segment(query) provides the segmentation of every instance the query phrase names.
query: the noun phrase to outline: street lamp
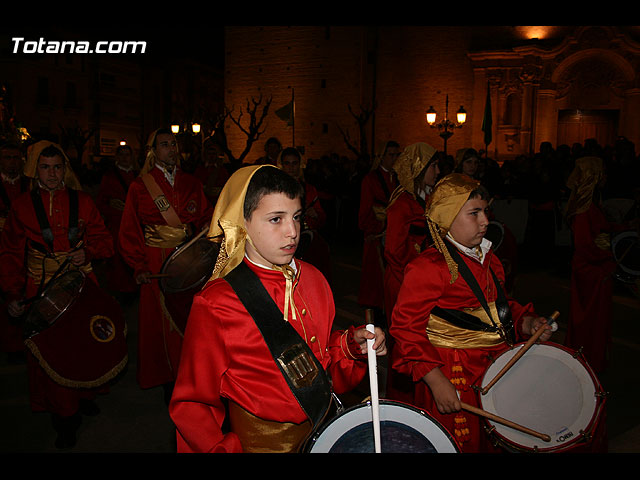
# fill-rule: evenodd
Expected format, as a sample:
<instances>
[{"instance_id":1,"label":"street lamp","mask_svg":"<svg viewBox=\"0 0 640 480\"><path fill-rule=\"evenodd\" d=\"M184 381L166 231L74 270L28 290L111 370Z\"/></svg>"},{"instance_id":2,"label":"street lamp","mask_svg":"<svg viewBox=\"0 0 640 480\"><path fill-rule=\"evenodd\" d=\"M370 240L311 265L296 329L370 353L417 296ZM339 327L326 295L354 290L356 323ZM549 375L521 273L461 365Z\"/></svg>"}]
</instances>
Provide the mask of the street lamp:
<instances>
[{"instance_id":1,"label":"street lamp","mask_svg":"<svg viewBox=\"0 0 640 480\"><path fill-rule=\"evenodd\" d=\"M179 133L180 129L180 126L176 124L172 125L171 126L171 131L172 131L174 135Z\"/></svg>"},{"instance_id":2,"label":"street lamp","mask_svg":"<svg viewBox=\"0 0 640 480\"><path fill-rule=\"evenodd\" d=\"M439 135L443 138L444 144L444 153L446 156L447 150L447 140L454 134L453 130L456 128L461 128L466 121L466 112L462 104L456 114L457 123L451 122L448 118L448 113L449 99L447 93L446 98L445 111L444 118L440 122L436 123L437 113L432 105L426 113L426 121L431 128L436 128L440 131Z\"/></svg>"}]
</instances>

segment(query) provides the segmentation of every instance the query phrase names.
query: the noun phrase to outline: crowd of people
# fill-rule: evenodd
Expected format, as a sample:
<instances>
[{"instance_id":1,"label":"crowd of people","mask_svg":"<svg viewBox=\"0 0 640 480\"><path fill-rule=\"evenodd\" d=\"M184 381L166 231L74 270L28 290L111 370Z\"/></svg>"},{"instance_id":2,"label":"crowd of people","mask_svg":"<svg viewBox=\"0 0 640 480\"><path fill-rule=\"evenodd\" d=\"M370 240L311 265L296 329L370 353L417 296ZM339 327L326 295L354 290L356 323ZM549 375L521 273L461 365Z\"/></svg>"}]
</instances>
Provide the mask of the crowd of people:
<instances>
[{"instance_id":1,"label":"crowd of people","mask_svg":"<svg viewBox=\"0 0 640 480\"><path fill-rule=\"evenodd\" d=\"M536 155L522 155L499 164L484 151L466 147L450 156L421 141L407 146L388 140L371 156L355 159L335 154L312 159L270 137L264 155L234 171L213 139L205 140L200 158L184 160L172 131L160 128L151 135L140 166L127 146L91 168L75 169L60 146L47 140L35 143L25 152L17 145L2 145L2 233L0 237L3 351L28 363L32 410L51 412L59 449L74 446L79 415L97 414L96 392L108 392L109 383L121 370L127 356L113 340L122 335L121 322L95 314L95 338L114 347L105 366L80 382L66 368L68 353L40 334L40 343L24 341L24 319L34 298L70 271L82 271L84 280L99 284L124 305L138 297L137 381L141 388L163 387L169 413L176 426L178 451L266 452L296 451L326 416L333 396L356 387L366 372L367 339L373 339L377 355L389 355L387 397L423 408L451 431L462 452L496 451L482 432L480 419L463 411L463 404L478 405L471 388L496 354L544 329L541 340L551 339L551 326L531 306L509 297L519 248L495 250L486 236L493 201L526 199L529 220L524 241L536 245L540 259L550 258L559 218L572 230L572 298L567 345L572 348L585 347L585 356L597 371L605 369L611 322L612 274L616 264L610 248L611 232L637 229L639 160L631 143L621 138L613 147L602 147L592 140L570 147L543 143ZM170 312L157 275L176 248L205 232L219 247L212 276L188 306L186 327ZM331 248L344 239L361 239L361 281L354 293L375 324L374 333L356 325L345 330L332 330L335 307L332 294ZM610 220L601 207L605 199L626 199L628 206L619 219ZM272 311L284 316L286 328L253 315L254 309ZM109 258L106 279L98 280L91 264ZM590 301L599 307L596 323Z\"/></svg>"}]
</instances>

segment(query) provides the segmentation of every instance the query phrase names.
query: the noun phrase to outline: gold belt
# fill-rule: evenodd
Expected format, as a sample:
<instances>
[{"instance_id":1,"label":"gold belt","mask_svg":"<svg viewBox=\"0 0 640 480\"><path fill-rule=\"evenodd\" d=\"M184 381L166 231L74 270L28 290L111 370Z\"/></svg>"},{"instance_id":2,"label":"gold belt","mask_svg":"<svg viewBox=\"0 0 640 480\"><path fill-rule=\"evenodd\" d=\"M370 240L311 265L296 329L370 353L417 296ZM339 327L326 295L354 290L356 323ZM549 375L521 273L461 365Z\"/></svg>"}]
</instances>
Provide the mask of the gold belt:
<instances>
[{"instance_id":1,"label":"gold belt","mask_svg":"<svg viewBox=\"0 0 640 480\"><path fill-rule=\"evenodd\" d=\"M300 424L265 420L255 416L234 402L229 400L229 415L231 431L239 437L244 452L249 453L296 453L304 441L311 432L311 422L307 420Z\"/></svg>"},{"instance_id":2,"label":"gold belt","mask_svg":"<svg viewBox=\"0 0 640 480\"><path fill-rule=\"evenodd\" d=\"M67 257L67 252L56 252L46 255L36 249L30 248L28 250L26 267L27 271L27 275L33 279L38 283L42 280L43 276L45 284L50 281L51 277L56 273ZM78 267L68 263L64 271L71 269L78 269L87 274L92 271L91 263Z\"/></svg>"},{"instance_id":3,"label":"gold belt","mask_svg":"<svg viewBox=\"0 0 640 480\"><path fill-rule=\"evenodd\" d=\"M489 332L470 330L453 325L445 320L431 313L426 331L429 340L434 346L446 348L483 348L495 346L504 342L498 331ZM491 321L486 312L481 306L476 308L469 308L461 309L465 312L476 317L484 323L490 326L494 325ZM501 326L494 301L489 304L492 317L497 322L496 326Z\"/></svg>"},{"instance_id":4,"label":"gold belt","mask_svg":"<svg viewBox=\"0 0 640 480\"><path fill-rule=\"evenodd\" d=\"M144 225L145 245L158 248L175 248L186 240L187 236L187 226L175 227L167 225Z\"/></svg>"}]
</instances>

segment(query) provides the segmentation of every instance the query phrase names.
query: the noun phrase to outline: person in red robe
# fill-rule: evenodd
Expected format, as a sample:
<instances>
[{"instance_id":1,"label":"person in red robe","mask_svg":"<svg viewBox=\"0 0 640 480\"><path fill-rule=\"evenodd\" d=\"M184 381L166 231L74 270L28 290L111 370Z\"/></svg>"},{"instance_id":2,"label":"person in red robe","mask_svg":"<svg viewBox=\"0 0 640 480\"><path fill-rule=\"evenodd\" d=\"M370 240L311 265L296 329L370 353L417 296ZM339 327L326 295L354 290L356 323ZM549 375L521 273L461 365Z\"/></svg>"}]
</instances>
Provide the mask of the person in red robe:
<instances>
[{"instance_id":1,"label":"person in red robe","mask_svg":"<svg viewBox=\"0 0 640 480\"><path fill-rule=\"evenodd\" d=\"M120 226L118 241L120 252L124 260L133 270L136 281L140 286L138 321L138 344L137 381L141 388L146 389L162 385L165 391L165 403L169 400L179 361L183 335L165 307L164 298L155 275L159 274L165 261L177 247L202 230L210 220L213 208L204 193L201 182L194 176L183 172L179 165L179 154L175 137L169 129L158 129L149 137L147 158L140 175L129 187ZM151 192L148 188L158 188L157 192Z\"/></svg>"},{"instance_id":2,"label":"person in red robe","mask_svg":"<svg viewBox=\"0 0 640 480\"><path fill-rule=\"evenodd\" d=\"M426 212L430 234L435 244L408 264L393 312L390 333L395 341L391 365L399 372L410 376L415 383L415 405L431 414L453 435L464 453L495 451L483 429L481 417L461 410L461 402L479 407L477 393L472 387L481 377L496 356L508 348L509 343L530 336L539 328L547 329L540 338L543 342L550 338L551 332L546 320L535 313L532 304L522 305L505 295L513 321L497 315L498 290L504 281L503 267L490 248L490 242L483 238L488 222L487 192L478 182L463 174L453 173L439 181L430 197ZM464 262L475 278L489 305L491 317L485 311L462 275L459 262ZM455 325L451 318L462 309L490 328L483 330L471 330ZM460 258L454 259L455 251Z\"/></svg>"},{"instance_id":3,"label":"person in red robe","mask_svg":"<svg viewBox=\"0 0 640 480\"><path fill-rule=\"evenodd\" d=\"M194 174L203 184L204 191L211 204L215 205L222 189L229 177L229 173L227 169L224 165L224 154L217 142L213 137L208 137L203 144L203 149L202 162L197 165Z\"/></svg>"},{"instance_id":4,"label":"person in red robe","mask_svg":"<svg viewBox=\"0 0 640 480\"><path fill-rule=\"evenodd\" d=\"M33 190L42 203L52 238L44 235L32 199L32 192L25 192L14 201L0 238L0 249L3 267L0 276L0 283L9 300L8 311L11 316L18 317L26 312L25 299L31 299L41 292L54 275L72 269L78 269L85 273L89 279L97 284L97 279L92 271L91 260L111 257L114 252L112 239L95 204L88 193L80 191L80 185L72 170L68 159L60 146L48 141L42 141L32 145L24 171L25 175L33 179ZM74 446L80 413L95 414L98 410L93 401L98 391L94 388L82 389L62 385L52 380L33 352L28 351L27 358L31 410L37 412L46 411L52 414L54 426L58 434L55 446L62 448ZM70 221L70 189L77 190L78 198L78 235L73 239L69 239Z\"/></svg>"},{"instance_id":5,"label":"person in red robe","mask_svg":"<svg viewBox=\"0 0 640 480\"><path fill-rule=\"evenodd\" d=\"M393 193L386 211L387 224L385 233L384 254L385 262L384 291L385 311L388 326L391 322L391 317L406 265L424 250L428 234L425 212L426 202L439 174L439 169L435 149L426 143L416 143L405 148L394 165L399 184ZM392 368L387 370L386 398L413 403L413 383L409 377L397 374ZM390 353L393 349L393 339L390 335L387 342Z\"/></svg>"},{"instance_id":6,"label":"person in red robe","mask_svg":"<svg viewBox=\"0 0 640 480\"><path fill-rule=\"evenodd\" d=\"M329 283L331 283L331 261L329 245L319 232L326 224L327 216L320 201L318 192L315 186L304 180L304 170L306 166L306 161L295 147L289 147L282 150L277 162L277 166L299 181L304 186L304 201L305 205L301 238L296 255L296 257L304 260L313 265L321 271Z\"/></svg>"},{"instance_id":7,"label":"person in red robe","mask_svg":"<svg viewBox=\"0 0 640 480\"><path fill-rule=\"evenodd\" d=\"M212 219L208 238L220 242L220 254L210 281L195 297L186 329L181 364L168 412L177 428L177 452L295 452L310 432L311 417L298 401L289 383L302 380L289 368L278 369L279 364L290 365L282 355L272 354L255 317L251 316L230 278L241 272L255 275L275 311L274 323L293 330L294 344L304 359L299 365L320 365L310 370L319 374L326 369L330 374L334 391L340 393L355 387L367 372L366 339L373 338L377 355L385 355L384 333L377 327L374 334L363 328L332 330L335 308L331 290L321 273L310 264L294 258L300 232L302 211L302 187L296 180L273 166L245 166L233 174L221 194ZM329 397L329 385L318 391Z\"/></svg>"},{"instance_id":8,"label":"person in red robe","mask_svg":"<svg viewBox=\"0 0 640 480\"><path fill-rule=\"evenodd\" d=\"M29 178L23 175L24 161L20 146L8 143L0 146L0 233L2 230L12 204L18 196L29 189ZM0 302L0 350L7 353L9 362L14 363L24 362L24 345L22 335L22 330L19 324L7 315L7 308L3 296Z\"/></svg>"},{"instance_id":9,"label":"person in red robe","mask_svg":"<svg viewBox=\"0 0 640 480\"><path fill-rule=\"evenodd\" d=\"M117 148L113 167L105 172L102 178L96 198L96 203L114 240L115 254L107 266L106 276L109 290L120 295L123 301L129 302L138 291L139 287L134 278L132 269L124 261L119 251L117 241L128 188L139 173L131 146L124 145Z\"/></svg>"},{"instance_id":10,"label":"person in red robe","mask_svg":"<svg viewBox=\"0 0 640 480\"><path fill-rule=\"evenodd\" d=\"M386 227L386 210L391 194L398 185L393 167L400 153L399 144L393 141L387 141L379 157L378 164L362 179L358 221L358 225L364 236L360 283L358 297L358 304L365 308L373 310L376 323L385 325L384 312L384 234Z\"/></svg>"},{"instance_id":11,"label":"person in red robe","mask_svg":"<svg viewBox=\"0 0 640 480\"><path fill-rule=\"evenodd\" d=\"M586 360L597 373L606 369L611 341L611 332L613 309L613 275L617 267L611 248L611 232L632 229L631 225L616 225L607 220L599 205L600 190L606 180L602 159L598 157L584 157L576 160L576 166L567 181L567 185L571 190L566 213L567 219L572 231L573 246L570 311L565 345L575 350L581 349Z\"/></svg>"}]
</instances>

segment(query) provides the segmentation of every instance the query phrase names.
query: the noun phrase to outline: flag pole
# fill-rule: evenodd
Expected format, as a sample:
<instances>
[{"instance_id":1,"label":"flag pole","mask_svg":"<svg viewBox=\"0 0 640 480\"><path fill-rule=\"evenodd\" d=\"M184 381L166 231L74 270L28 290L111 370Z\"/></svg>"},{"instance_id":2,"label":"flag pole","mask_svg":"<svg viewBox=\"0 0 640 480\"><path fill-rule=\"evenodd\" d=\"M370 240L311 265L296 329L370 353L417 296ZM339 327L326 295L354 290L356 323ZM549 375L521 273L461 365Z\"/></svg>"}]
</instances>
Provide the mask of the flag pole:
<instances>
[{"instance_id":1,"label":"flag pole","mask_svg":"<svg viewBox=\"0 0 640 480\"><path fill-rule=\"evenodd\" d=\"M294 148L296 147L295 142L295 102L294 93L294 89L292 86L292 101L291 99L292 105L292 145Z\"/></svg>"}]
</instances>

